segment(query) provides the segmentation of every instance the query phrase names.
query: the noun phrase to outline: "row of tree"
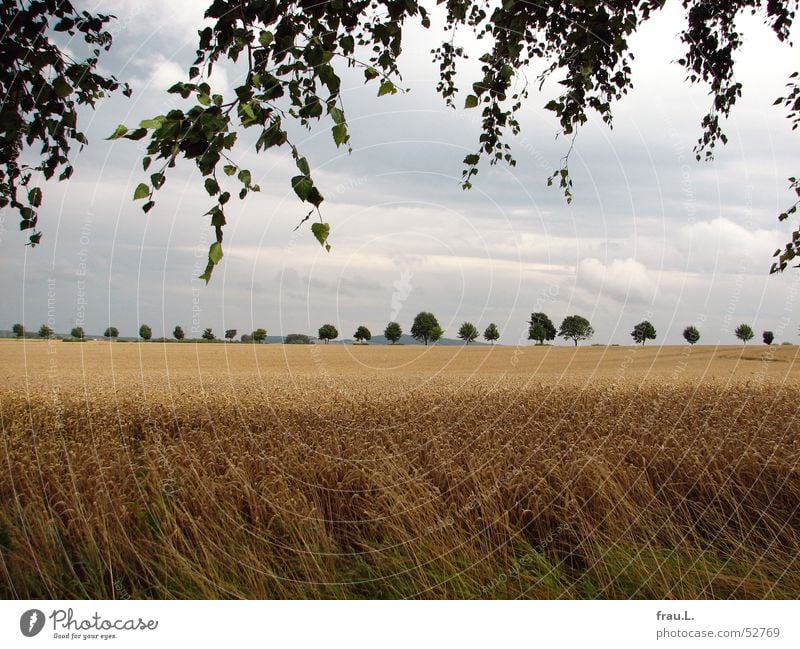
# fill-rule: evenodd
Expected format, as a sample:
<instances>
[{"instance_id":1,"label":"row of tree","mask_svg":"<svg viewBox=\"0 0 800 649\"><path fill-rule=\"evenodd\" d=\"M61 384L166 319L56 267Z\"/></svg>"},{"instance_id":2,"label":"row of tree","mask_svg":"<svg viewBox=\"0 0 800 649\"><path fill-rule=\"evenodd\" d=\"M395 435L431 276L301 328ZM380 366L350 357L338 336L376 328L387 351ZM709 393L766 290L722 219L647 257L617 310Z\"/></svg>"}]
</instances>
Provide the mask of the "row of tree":
<instances>
[{"instance_id":1,"label":"row of tree","mask_svg":"<svg viewBox=\"0 0 800 649\"><path fill-rule=\"evenodd\" d=\"M532 313L529 322L528 339L537 341L541 345L558 337L573 341L576 347L581 340L590 340L595 331L587 319L579 315L566 316L558 329L544 312ZM425 344L438 341L444 333L435 315L429 312L420 312L414 319L410 333L413 338ZM646 320L634 326L630 334L636 344L644 345L647 340L655 340L658 334L652 323ZM479 330L472 322L463 322L458 331L458 337L468 345L479 337ZM384 337L394 345L402 339L403 331L399 323L391 321L384 330ZM333 324L323 324L318 331L318 338L326 343L339 337L338 329ZM259 328L241 336L242 342L262 343L267 337L267 329ZM741 324L735 330L735 336L745 344L755 336L751 325ZM496 323L490 323L484 331L483 338L493 344L501 337ZM700 332L693 324L683 330L683 337L690 344L696 344L700 339ZM360 325L352 337L358 342L365 343L372 339L371 331L365 325ZM152 337L152 327L143 323L139 329L139 337L148 342ZM285 342L298 343L310 343L310 337L299 334L290 334ZM105 338L113 340L119 337L119 329L110 325L103 334ZM52 328L44 324L38 329L38 337L49 338L54 335ZM82 340L86 337L83 327L77 326L71 329L71 338ZM206 328L200 336L211 342L217 338L212 328ZM185 332L179 324L173 331L173 337L179 341L185 339ZM17 323L12 326L13 333L20 338L25 335L24 325ZM763 331L762 338L764 343L770 345L774 340L773 331ZM226 329L224 337L230 341L236 337L238 329Z\"/></svg>"}]
</instances>

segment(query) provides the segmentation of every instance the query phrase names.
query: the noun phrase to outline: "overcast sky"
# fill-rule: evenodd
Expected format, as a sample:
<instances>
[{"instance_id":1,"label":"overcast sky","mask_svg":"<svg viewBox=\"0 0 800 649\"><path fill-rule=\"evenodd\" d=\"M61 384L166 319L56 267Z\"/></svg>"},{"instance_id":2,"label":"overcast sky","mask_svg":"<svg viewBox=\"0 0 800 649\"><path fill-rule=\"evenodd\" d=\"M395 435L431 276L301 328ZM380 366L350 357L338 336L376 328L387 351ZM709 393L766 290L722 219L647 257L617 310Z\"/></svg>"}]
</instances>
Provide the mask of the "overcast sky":
<instances>
[{"instance_id":1,"label":"overcast sky","mask_svg":"<svg viewBox=\"0 0 800 649\"><path fill-rule=\"evenodd\" d=\"M778 224L776 216L791 203L785 178L800 172L799 141L780 107L772 106L798 61L754 18L741 20L746 37L736 71L745 93L725 128L731 140L712 163L695 163L692 152L709 99L705 88L686 85L679 65L681 17L678 3L645 25L635 39L634 90L616 106L613 131L598 121L581 130L570 160L575 187L571 206L545 180L569 144L554 137L558 124L543 107L556 90L532 94L521 116L522 134L511 140L518 166L482 167L470 192L460 190L461 159L477 147L478 111L448 110L435 92L437 70L429 53L442 31L408 29L401 63L408 94L377 98L375 85L364 87L358 76L347 76L343 89L354 151L349 156L330 141L329 124L298 136L324 196L324 218L332 225L330 254L323 251L306 227L292 231L305 211L289 187L293 166L287 152L238 154L264 191L240 203L232 200L225 237L225 257L208 287L199 280L213 232L203 214L212 205L190 163L173 170L148 216L131 199L135 186L147 178L139 165L145 141L104 141L118 123L132 124L170 109L175 99L164 92L192 62L204 1L108 0L86 6L118 15L114 45L104 67L134 87L133 98L114 97L82 117L91 146L74 157L76 172L70 182L47 186L40 221L44 242L34 250L26 246L13 212L0 212L1 329L19 321L32 330L48 319L48 290L57 331L67 331L80 319L88 333L100 333L111 323L130 336L146 321L159 336L175 327L251 330L263 326L272 334L315 331L323 322L331 322L348 338L360 323L379 333L391 318L407 330L418 310L433 310L450 338L465 319L483 327L495 321L507 345L525 338L531 311L546 311L556 323L572 312L589 317L596 331L594 342L629 343L633 324L651 319L662 343L679 343L684 325L696 323L706 344L731 343L738 322L776 331L776 339L798 342L800 272L768 276L772 253L787 239L792 224ZM214 76L215 89L231 91L239 72L230 66ZM473 81L468 66L460 86Z\"/></svg>"}]
</instances>

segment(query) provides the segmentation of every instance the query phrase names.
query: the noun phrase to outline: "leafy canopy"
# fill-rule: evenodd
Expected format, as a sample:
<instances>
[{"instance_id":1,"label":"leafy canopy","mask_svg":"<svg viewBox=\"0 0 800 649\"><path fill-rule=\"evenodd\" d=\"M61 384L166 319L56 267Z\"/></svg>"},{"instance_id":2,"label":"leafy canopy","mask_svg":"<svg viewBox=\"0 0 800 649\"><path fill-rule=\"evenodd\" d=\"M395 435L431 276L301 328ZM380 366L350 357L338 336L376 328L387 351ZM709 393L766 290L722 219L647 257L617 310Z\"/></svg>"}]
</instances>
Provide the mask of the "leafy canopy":
<instances>
[{"instance_id":1,"label":"leafy canopy","mask_svg":"<svg viewBox=\"0 0 800 649\"><path fill-rule=\"evenodd\" d=\"M319 328L318 333L318 338L325 341L325 345L330 340L336 339L339 335L336 327L330 324L325 324Z\"/></svg>"},{"instance_id":2,"label":"leafy canopy","mask_svg":"<svg viewBox=\"0 0 800 649\"><path fill-rule=\"evenodd\" d=\"M735 331L735 335L738 339L742 340L745 344L754 337L754 332L751 326L743 323L738 326Z\"/></svg>"},{"instance_id":3,"label":"leafy canopy","mask_svg":"<svg viewBox=\"0 0 800 649\"><path fill-rule=\"evenodd\" d=\"M401 326L396 322L389 322L386 327L384 331L384 337L388 340L393 344L397 343L402 337L403 332Z\"/></svg>"},{"instance_id":4,"label":"leafy canopy","mask_svg":"<svg viewBox=\"0 0 800 649\"><path fill-rule=\"evenodd\" d=\"M579 315L572 315L564 318L559 329L558 335L569 340L573 340L577 347L579 341L591 339L594 333L594 331L587 319Z\"/></svg>"},{"instance_id":5,"label":"leafy canopy","mask_svg":"<svg viewBox=\"0 0 800 649\"><path fill-rule=\"evenodd\" d=\"M152 330L150 326L146 324L141 324L139 331L139 337L146 341L150 340L152 336Z\"/></svg>"},{"instance_id":6,"label":"leafy canopy","mask_svg":"<svg viewBox=\"0 0 800 649\"><path fill-rule=\"evenodd\" d=\"M529 322L529 332L528 339L538 341L541 345L546 340L554 340L556 336L556 328L548 316L545 313L537 312L531 314L531 318Z\"/></svg>"},{"instance_id":7,"label":"leafy canopy","mask_svg":"<svg viewBox=\"0 0 800 649\"><path fill-rule=\"evenodd\" d=\"M485 330L483 335L485 340L491 342L492 344L499 339L500 333L495 323L490 323Z\"/></svg>"},{"instance_id":8,"label":"leafy canopy","mask_svg":"<svg viewBox=\"0 0 800 649\"><path fill-rule=\"evenodd\" d=\"M636 325L632 331L631 335L635 343L644 345L646 340L656 340L656 331L654 327L650 322L646 320Z\"/></svg>"},{"instance_id":9,"label":"leafy canopy","mask_svg":"<svg viewBox=\"0 0 800 649\"><path fill-rule=\"evenodd\" d=\"M774 333L768 330L763 332L762 337L763 342L767 345L771 345L773 343L774 339Z\"/></svg>"},{"instance_id":10,"label":"leafy canopy","mask_svg":"<svg viewBox=\"0 0 800 649\"><path fill-rule=\"evenodd\" d=\"M474 340L478 338L479 334L477 327L473 324L469 322L464 322L459 329L458 334L459 339L463 340L467 345L474 341Z\"/></svg>"},{"instance_id":11,"label":"leafy canopy","mask_svg":"<svg viewBox=\"0 0 800 649\"><path fill-rule=\"evenodd\" d=\"M316 215L311 230L318 242L329 251L330 226L319 211L324 198L312 175L313 166L289 136L291 123L306 127L324 119L336 146L349 147L350 131L341 96L341 69L358 68L379 97L402 91L398 62L408 22L430 26L429 10L416 0L335 0L317 3L282 0L212 0L204 15L212 23L200 30L195 59L187 71L187 79L168 90L177 97L173 109L130 128L120 124L110 138L148 139L142 168L151 174L135 188L134 196L149 213L170 169L183 159L197 167L210 201L207 215L215 232L203 277L207 282L221 258L227 204L235 194L241 199L260 189L251 172L237 163L242 131L252 131L256 151L286 147L297 169L290 182L296 196L310 208L302 221ZM570 140L565 156L548 177L548 184L558 184L569 202L573 194L568 162L575 135L593 114L611 125L614 104L632 88L630 38L665 3L659 0L621 0L614 2L544 0L534 3L510 0L491 5L477 0L451 0L443 4L445 39L432 53L441 73L436 88L450 107L460 103L455 71L467 54L457 39L458 31L470 31L482 47L473 56L481 63L478 75L468 87L462 105L479 113L480 129L475 150L463 159L462 185L469 189L482 161L516 164L506 136L519 133L518 114L532 87L525 72L536 64L543 69L534 86L540 90L547 78L558 78L559 91L542 103L559 121L559 132ZM68 157L72 144L85 145L86 138L77 128L77 108L119 89L119 82L96 72L101 51L111 47L111 34L104 30L111 16L76 11L70 2L0 0L3 29L0 48L15 63L0 70L0 91L5 99L0 116L0 208L9 204L21 214L21 229L33 229L30 244L39 243L36 211L43 201L41 188L30 185L33 172L66 180L73 173ZM743 92L734 75L734 60L744 41L736 20L745 11L758 15L779 40L788 42L797 0L684 0L685 26L679 36L678 64L684 68L688 82L708 85L711 97L694 151L698 160L711 158L716 145L728 141L721 125ZM215 91L208 82L214 65L223 60L237 65L242 81L228 96ZM795 72L775 104L783 104L794 130L800 122L800 86ZM81 34L89 51L86 59L76 61L56 44L55 33ZM781 271L796 257L800 234L797 228L784 249L777 250L771 272ZM796 213L800 195L800 180L788 179L797 201L778 217L783 220ZM39 149L39 161L30 166L19 161L29 148Z\"/></svg>"},{"instance_id":12,"label":"leafy canopy","mask_svg":"<svg viewBox=\"0 0 800 649\"><path fill-rule=\"evenodd\" d=\"M700 333L698 329L693 325L689 325L684 329L683 334L684 339L690 344L693 345L699 341L700 337Z\"/></svg>"},{"instance_id":13,"label":"leafy canopy","mask_svg":"<svg viewBox=\"0 0 800 649\"><path fill-rule=\"evenodd\" d=\"M184 339L185 335L184 331L180 325L177 325L174 329L173 334L174 338L179 341Z\"/></svg>"},{"instance_id":14,"label":"leafy canopy","mask_svg":"<svg viewBox=\"0 0 800 649\"><path fill-rule=\"evenodd\" d=\"M354 335L354 339L360 342L367 341L371 340L372 335L369 329L365 326L361 325L357 329Z\"/></svg>"},{"instance_id":15,"label":"leafy canopy","mask_svg":"<svg viewBox=\"0 0 800 649\"><path fill-rule=\"evenodd\" d=\"M417 340L424 343L426 345L430 342L434 342L440 338L443 333L435 316L429 312L419 312L415 318L411 330L411 335Z\"/></svg>"}]
</instances>

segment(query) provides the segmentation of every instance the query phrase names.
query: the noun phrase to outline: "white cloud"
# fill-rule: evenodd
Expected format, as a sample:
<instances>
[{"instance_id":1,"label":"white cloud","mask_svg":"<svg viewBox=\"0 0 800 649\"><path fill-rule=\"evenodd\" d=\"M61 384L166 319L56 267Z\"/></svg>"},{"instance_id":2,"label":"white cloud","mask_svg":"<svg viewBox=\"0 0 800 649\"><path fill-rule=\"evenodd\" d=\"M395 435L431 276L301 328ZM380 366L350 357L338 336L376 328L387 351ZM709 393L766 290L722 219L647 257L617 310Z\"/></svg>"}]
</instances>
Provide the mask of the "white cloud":
<instances>
[{"instance_id":1,"label":"white cloud","mask_svg":"<svg viewBox=\"0 0 800 649\"><path fill-rule=\"evenodd\" d=\"M683 227L680 231L680 239L681 247L686 256L686 266L703 270L713 270L719 272L757 272L763 274L775 249L780 247L780 238L776 232L760 229L748 229L726 218L719 217L710 221L700 221Z\"/></svg>"},{"instance_id":2,"label":"white cloud","mask_svg":"<svg viewBox=\"0 0 800 649\"><path fill-rule=\"evenodd\" d=\"M577 268L577 285L589 291L609 296L624 302L651 302L657 291L657 287L649 275L648 270L644 265L632 258L620 259L613 259L609 265L596 258L587 258L580 261Z\"/></svg>"}]
</instances>

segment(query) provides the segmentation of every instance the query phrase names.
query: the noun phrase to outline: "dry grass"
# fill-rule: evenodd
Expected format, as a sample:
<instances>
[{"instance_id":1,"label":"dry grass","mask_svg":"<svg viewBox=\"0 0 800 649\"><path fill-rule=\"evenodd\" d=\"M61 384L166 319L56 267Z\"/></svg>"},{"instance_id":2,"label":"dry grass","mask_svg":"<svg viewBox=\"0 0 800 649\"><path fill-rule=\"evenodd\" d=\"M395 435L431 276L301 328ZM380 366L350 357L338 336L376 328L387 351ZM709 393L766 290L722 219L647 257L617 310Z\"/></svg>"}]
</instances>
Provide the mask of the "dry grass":
<instances>
[{"instance_id":1,"label":"dry grass","mask_svg":"<svg viewBox=\"0 0 800 649\"><path fill-rule=\"evenodd\" d=\"M5 386L0 392L0 596L33 598L214 597L648 597L800 597L800 450L797 348L525 348L381 348L0 342L0 366Z\"/></svg>"}]
</instances>

